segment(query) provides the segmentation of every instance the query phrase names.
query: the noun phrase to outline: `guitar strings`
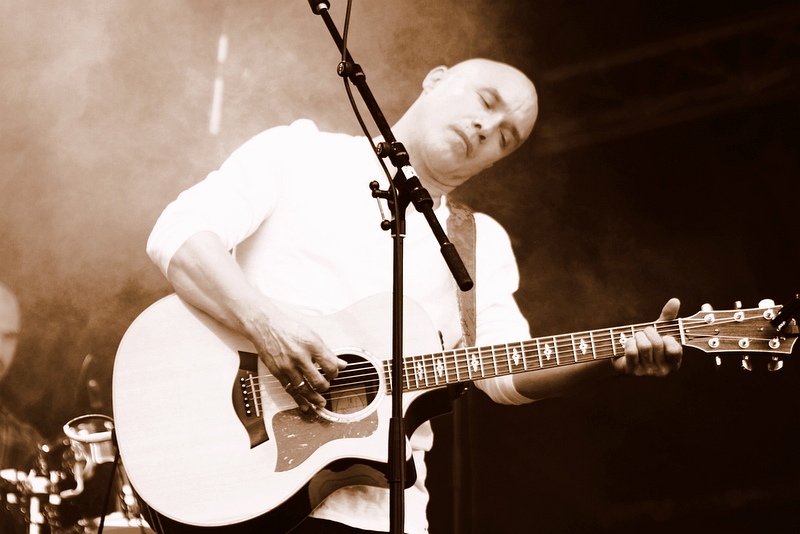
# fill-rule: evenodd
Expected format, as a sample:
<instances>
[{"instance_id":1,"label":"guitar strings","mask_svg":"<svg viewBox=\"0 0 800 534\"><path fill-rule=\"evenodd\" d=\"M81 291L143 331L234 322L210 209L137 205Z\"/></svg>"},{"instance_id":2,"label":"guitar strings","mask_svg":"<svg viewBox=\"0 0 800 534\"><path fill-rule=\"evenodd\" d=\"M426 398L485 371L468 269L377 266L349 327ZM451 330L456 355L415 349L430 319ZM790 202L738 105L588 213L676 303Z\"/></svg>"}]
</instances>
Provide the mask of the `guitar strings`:
<instances>
[{"instance_id":1,"label":"guitar strings","mask_svg":"<svg viewBox=\"0 0 800 534\"><path fill-rule=\"evenodd\" d=\"M446 358L434 358L433 354L404 358L405 390L411 391L441 386L460 381L450 379L464 373L464 380L489 378L495 375L494 368L502 369L501 375L535 371L539 369L612 358L625 355L620 336L632 337L637 328L655 326L659 334L679 336L683 325L683 332L696 338L715 337L721 340L738 339L738 337L715 334L697 334L692 331L741 321L734 319L721 320L712 325L704 320L683 319L679 320L652 323L558 335L511 343L470 348L452 349L438 354L448 355L439 370L445 375L436 377L437 364L423 363L419 372L415 360L429 362ZM381 384L380 371L369 362L353 362L340 372L328 392L335 394L337 399L363 396L366 391L377 391ZM494 356L495 349L507 352L509 348L519 347L523 353L530 351L538 352L532 358L535 363L539 359L543 344L551 345L553 352L551 363L540 362L540 366L531 369L523 367L512 371L511 356ZM268 390L284 392L284 387L271 375L253 376L254 384L252 395L258 402L262 402L262 394L258 385L264 385ZM576 340L590 337L592 358L576 361ZM383 362L386 375L387 393L391 393L391 359ZM483 373L485 366L493 370L487 377ZM468 365L475 365L473 372L471 377L467 369ZM456 372L460 363L465 367L464 371ZM776 336L752 339L766 341ZM460 356L463 362L455 361ZM559 362L554 361L557 354ZM488 365L484 360L490 359ZM568 357L561 354L573 355Z\"/></svg>"}]
</instances>

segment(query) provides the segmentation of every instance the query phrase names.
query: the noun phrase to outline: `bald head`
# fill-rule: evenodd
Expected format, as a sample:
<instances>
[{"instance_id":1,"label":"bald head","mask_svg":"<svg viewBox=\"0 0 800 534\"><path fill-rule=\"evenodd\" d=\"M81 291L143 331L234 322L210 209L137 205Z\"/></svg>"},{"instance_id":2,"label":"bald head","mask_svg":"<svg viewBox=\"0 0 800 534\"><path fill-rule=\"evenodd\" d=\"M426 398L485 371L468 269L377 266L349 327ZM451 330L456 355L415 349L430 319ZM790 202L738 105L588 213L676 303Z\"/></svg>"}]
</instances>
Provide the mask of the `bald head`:
<instances>
[{"instance_id":1,"label":"bald head","mask_svg":"<svg viewBox=\"0 0 800 534\"><path fill-rule=\"evenodd\" d=\"M12 291L4 284L0 281L0 380L4 377L12 363L15 355L20 331L20 308L16 297Z\"/></svg>"},{"instance_id":2,"label":"bald head","mask_svg":"<svg viewBox=\"0 0 800 534\"><path fill-rule=\"evenodd\" d=\"M397 138L404 143L425 186L434 194L445 194L475 175L516 150L531 134L538 112L538 98L533 82L521 71L507 64L491 60L479 58L463 61L451 67L439 66L430 71L423 81L421 94L394 127Z\"/></svg>"}]
</instances>

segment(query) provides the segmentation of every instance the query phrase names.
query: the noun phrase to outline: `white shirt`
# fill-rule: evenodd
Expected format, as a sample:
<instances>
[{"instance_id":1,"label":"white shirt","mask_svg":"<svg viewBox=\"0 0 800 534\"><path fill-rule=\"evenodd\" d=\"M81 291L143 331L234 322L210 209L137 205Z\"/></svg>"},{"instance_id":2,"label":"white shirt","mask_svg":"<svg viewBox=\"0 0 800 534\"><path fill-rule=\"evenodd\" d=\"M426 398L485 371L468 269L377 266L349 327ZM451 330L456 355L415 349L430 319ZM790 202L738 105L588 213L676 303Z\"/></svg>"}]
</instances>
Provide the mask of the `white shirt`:
<instances>
[{"instance_id":1,"label":"white shirt","mask_svg":"<svg viewBox=\"0 0 800 534\"><path fill-rule=\"evenodd\" d=\"M371 197L368 183L376 179L385 190L387 181L367 138L320 132L312 122L303 120L258 134L235 151L219 170L183 193L163 211L148 240L148 253L165 275L172 257L189 237L201 231L214 231L234 254L246 277L266 296L288 304L311 316L334 313L373 295L392 291L393 259L391 234L380 228L381 216L375 199ZM479 345L530 339L529 328L513 298L520 279L507 232L492 218L476 212L476 274L477 340ZM439 250L439 246L423 216L409 206L404 244L404 294L419 303L441 334L444 349L456 348L462 337L455 284ZM330 495L311 515L365 529L389 531L388 489L362 485L343 488ZM418 473L417 483L406 491L406 533L427 533L424 453L432 447L432 432L427 422L412 436L411 445ZM515 390L510 376L477 383L496 401L512 405L531 401ZM449 211L445 200L435 213L444 226Z\"/></svg>"}]
</instances>

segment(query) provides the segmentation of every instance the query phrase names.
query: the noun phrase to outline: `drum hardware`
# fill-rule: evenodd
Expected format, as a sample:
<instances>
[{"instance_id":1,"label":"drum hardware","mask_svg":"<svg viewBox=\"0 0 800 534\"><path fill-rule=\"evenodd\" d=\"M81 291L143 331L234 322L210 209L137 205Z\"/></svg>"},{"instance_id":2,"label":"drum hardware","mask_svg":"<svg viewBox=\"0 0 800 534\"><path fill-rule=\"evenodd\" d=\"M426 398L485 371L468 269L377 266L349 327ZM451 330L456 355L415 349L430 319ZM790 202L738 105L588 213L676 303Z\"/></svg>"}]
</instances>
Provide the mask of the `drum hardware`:
<instances>
[{"instance_id":1,"label":"drum hardware","mask_svg":"<svg viewBox=\"0 0 800 534\"><path fill-rule=\"evenodd\" d=\"M153 534L141 515L132 487L123 468L119 463L118 452L113 439L113 420L106 415L90 414L70 420L63 428L66 438L53 446L39 445L33 468L28 472L11 469L0 469L0 503L16 513L20 528L25 524L27 534L102 534L107 518L109 531L118 532L122 530ZM108 469L103 469L101 476L96 477L99 465L112 463L107 485L105 479ZM55 461L62 463L61 469L51 469L54 453L61 453ZM116 485L114 512L108 514L109 504ZM102 508L98 510L96 497L102 497Z\"/></svg>"},{"instance_id":2,"label":"drum hardware","mask_svg":"<svg viewBox=\"0 0 800 534\"><path fill-rule=\"evenodd\" d=\"M51 531L51 527L58 527L59 507L62 503L62 499L57 487L64 477L62 472L50 470L46 457L51 449L46 445L39 445L34 467L27 473L12 469L3 469L0 473L0 478L12 484L14 489L6 494L6 503L17 505L25 517L28 527L28 534L43 534Z\"/></svg>"}]
</instances>

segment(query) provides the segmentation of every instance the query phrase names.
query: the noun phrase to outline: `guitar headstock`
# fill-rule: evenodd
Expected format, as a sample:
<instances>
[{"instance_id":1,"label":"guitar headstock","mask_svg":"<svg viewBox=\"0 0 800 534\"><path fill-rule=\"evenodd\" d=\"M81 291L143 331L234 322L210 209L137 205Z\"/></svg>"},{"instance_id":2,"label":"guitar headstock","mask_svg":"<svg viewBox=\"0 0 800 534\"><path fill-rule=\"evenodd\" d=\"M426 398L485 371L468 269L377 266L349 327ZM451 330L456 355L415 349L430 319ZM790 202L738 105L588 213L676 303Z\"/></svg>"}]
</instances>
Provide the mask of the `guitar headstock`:
<instances>
[{"instance_id":1,"label":"guitar headstock","mask_svg":"<svg viewBox=\"0 0 800 534\"><path fill-rule=\"evenodd\" d=\"M773 357L769 365L769 370L777 370L783 367L779 355L791 353L798 336L799 329L793 316L797 313L800 300L796 297L785 306L777 305L771 300L763 300L757 308L744 309L739 306L732 310L714 310L705 304L701 311L690 317L682 319L683 344L708 353L743 353L742 368L750 370L749 353L772 353ZM717 357L718 365L721 360Z\"/></svg>"}]
</instances>

